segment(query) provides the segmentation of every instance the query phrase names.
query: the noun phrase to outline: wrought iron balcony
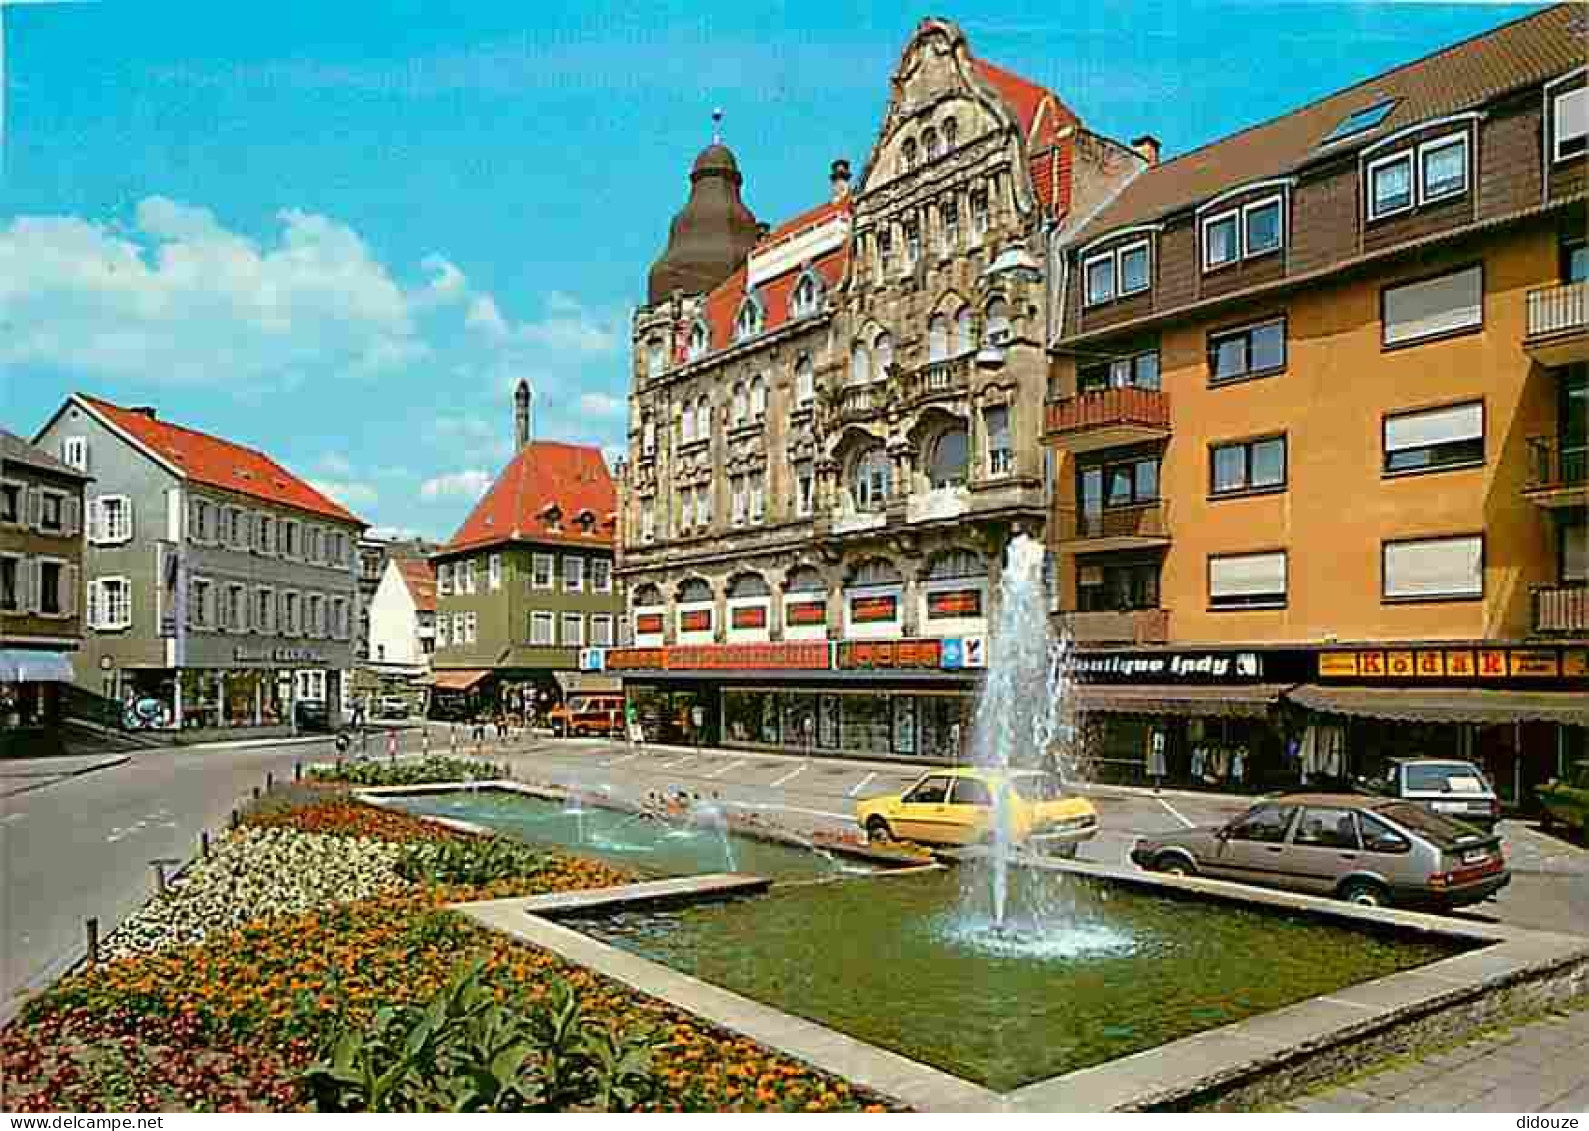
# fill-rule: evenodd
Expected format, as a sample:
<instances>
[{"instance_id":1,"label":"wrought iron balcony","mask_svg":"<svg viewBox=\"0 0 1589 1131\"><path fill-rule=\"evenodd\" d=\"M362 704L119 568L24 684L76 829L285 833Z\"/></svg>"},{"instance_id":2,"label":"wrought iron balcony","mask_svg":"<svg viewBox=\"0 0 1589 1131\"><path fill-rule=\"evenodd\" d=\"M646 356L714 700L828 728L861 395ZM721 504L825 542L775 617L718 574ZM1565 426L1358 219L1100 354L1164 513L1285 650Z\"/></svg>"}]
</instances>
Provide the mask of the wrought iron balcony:
<instances>
[{"instance_id":1,"label":"wrought iron balcony","mask_svg":"<svg viewBox=\"0 0 1589 1131\"><path fill-rule=\"evenodd\" d=\"M1586 498L1586 465L1589 461L1589 447L1582 445L1566 446L1556 437L1531 437L1527 442L1529 454L1528 475L1523 492L1540 506L1548 508L1582 507Z\"/></svg>"},{"instance_id":2,"label":"wrought iron balcony","mask_svg":"<svg viewBox=\"0 0 1589 1131\"><path fill-rule=\"evenodd\" d=\"M1532 618L1533 632L1538 635L1556 635L1589 636L1589 587L1581 585L1537 586L1532 591Z\"/></svg>"},{"instance_id":3,"label":"wrought iron balcony","mask_svg":"<svg viewBox=\"0 0 1589 1131\"><path fill-rule=\"evenodd\" d=\"M1125 643L1145 644L1169 642L1169 611L1165 609L1138 609L1115 611L1072 611L1061 614L1062 624L1072 641L1079 644Z\"/></svg>"},{"instance_id":4,"label":"wrought iron balcony","mask_svg":"<svg viewBox=\"0 0 1589 1131\"><path fill-rule=\"evenodd\" d=\"M1589 359L1589 338L1585 332L1589 325L1589 283L1579 281L1529 290L1526 297L1527 312L1524 348L1529 355L1543 365L1560 366Z\"/></svg>"},{"instance_id":5,"label":"wrought iron balcony","mask_svg":"<svg viewBox=\"0 0 1589 1131\"><path fill-rule=\"evenodd\" d=\"M1085 392L1051 401L1047 407L1047 431L1050 442L1074 452L1082 452L1167 438L1171 431L1168 396L1163 391L1126 386Z\"/></svg>"},{"instance_id":6,"label":"wrought iron balcony","mask_svg":"<svg viewBox=\"0 0 1589 1131\"><path fill-rule=\"evenodd\" d=\"M1067 508L1061 511L1060 531L1062 540L1088 543L1085 548L1089 553L1115 549L1148 548L1166 545L1171 540L1166 502L1161 500L1121 507L1089 508Z\"/></svg>"}]
</instances>

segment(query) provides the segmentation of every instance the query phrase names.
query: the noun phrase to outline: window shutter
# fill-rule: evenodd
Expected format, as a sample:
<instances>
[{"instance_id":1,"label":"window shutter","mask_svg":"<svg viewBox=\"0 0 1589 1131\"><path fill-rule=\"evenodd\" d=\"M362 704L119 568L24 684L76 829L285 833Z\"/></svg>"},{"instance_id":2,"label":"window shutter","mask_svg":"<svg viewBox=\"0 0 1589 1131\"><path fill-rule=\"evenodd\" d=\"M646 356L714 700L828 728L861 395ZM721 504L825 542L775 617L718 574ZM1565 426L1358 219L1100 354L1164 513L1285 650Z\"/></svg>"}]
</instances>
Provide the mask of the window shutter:
<instances>
[{"instance_id":1,"label":"window shutter","mask_svg":"<svg viewBox=\"0 0 1589 1131\"><path fill-rule=\"evenodd\" d=\"M37 612L39 607L38 593L39 583L39 562L35 559L25 558L18 561L19 603L19 613L28 614Z\"/></svg>"},{"instance_id":2,"label":"window shutter","mask_svg":"<svg viewBox=\"0 0 1589 1131\"><path fill-rule=\"evenodd\" d=\"M63 502L62 510L63 522L63 534L68 537L75 537L81 532L82 518L81 510L82 504L81 498L75 495L69 495Z\"/></svg>"},{"instance_id":3,"label":"window shutter","mask_svg":"<svg viewBox=\"0 0 1589 1131\"><path fill-rule=\"evenodd\" d=\"M202 623L207 627L213 628L216 623L216 613L217 587L213 583L205 587L202 605Z\"/></svg>"},{"instance_id":4,"label":"window shutter","mask_svg":"<svg viewBox=\"0 0 1589 1131\"><path fill-rule=\"evenodd\" d=\"M40 523L42 507L42 496L38 488L29 487L25 489L26 496L25 525L30 528L37 529Z\"/></svg>"},{"instance_id":5,"label":"window shutter","mask_svg":"<svg viewBox=\"0 0 1589 1131\"><path fill-rule=\"evenodd\" d=\"M1476 536L1434 539L1386 544L1384 555L1384 596L1393 598L1477 597L1482 595L1483 539Z\"/></svg>"},{"instance_id":6,"label":"window shutter","mask_svg":"<svg viewBox=\"0 0 1589 1131\"><path fill-rule=\"evenodd\" d=\"M87 507L86 539L91 544L99 544L105 539L105 531L103 515L103 501L101 497L95 497L88 500Z\"/></svg>"},{"instance_id":7,"label":"window shutter","mask_svg":"<svg viewBox=\"0 0 1589 1131\"><path fill-rule=\"evenodd\" d=\"M122 502L125 525L122 541L131 541L135 537L134 520L134 508L132 496L123 496Z\"/></svg>"},{"instance_id":8,"label":"window shutter","mask_svg":"<svg viewBox=\"0 0 1589 1131\"><path fill-rule=\"evenodd\" d=\"M80 581L80 568L74 565L66 565L59 572L58 578L59 588L59 606L63 616L75 616L78 610L77 594Z\"/></svg>"},{"instance_id":9,"label":"window shutter","mask_svg":"<svg viewBox=\"0 0 1589 1131\"><path fill-rule=\"evenodd\" d=\"M1384 316L1383 339L1386 344L1397 344L1480 325L1483 321L1482 267L1476 266L1445 276L1389 289L1384 292Z\"/></svg>"},{"instance_id":10,"label":"window shutter","mask_svg":"<svg viewBox=\"0 0 1589 1131\"><path fill-rule=\"evenodd\" d=\"M1483 434L1483 411L1481 403L1476 402L1419 413L1392 417L1386 421L1385 433L1387 450L1392 452L1481 438Z\"/></svg>"},{"instance_id":11,"label":"window shutter","mask_svg":"<svg viewBox=\"0 0 1589 1131\"><path fill-rule=\"evenodd\" d=\"M87 623L90 628L101 628L102 608L102 582L98 579L93 579L87 586Z\"/></svg>"}]
</instances>

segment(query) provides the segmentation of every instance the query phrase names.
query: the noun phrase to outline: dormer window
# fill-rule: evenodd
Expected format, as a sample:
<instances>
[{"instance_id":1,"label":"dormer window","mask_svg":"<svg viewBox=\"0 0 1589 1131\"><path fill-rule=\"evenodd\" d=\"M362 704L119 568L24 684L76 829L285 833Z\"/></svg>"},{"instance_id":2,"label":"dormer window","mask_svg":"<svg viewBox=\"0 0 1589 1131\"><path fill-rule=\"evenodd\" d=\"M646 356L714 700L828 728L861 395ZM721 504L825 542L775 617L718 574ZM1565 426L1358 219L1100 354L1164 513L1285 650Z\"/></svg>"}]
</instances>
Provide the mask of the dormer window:
<instances>
[{"instance_id":1,"label":"dormer window","mask_svg":"<svg viewBox=\"0 0 1589 1131\"><path fill-rule=\"evenodd\" d=\"M1409 148L1367 161L1366 169L1366 218L1370 222L1463 196L1468 192L1471 178L1469 169L1470 143L1466 130L1425 141L1413 148Z\"/></svg>"},{"instance_id":2,"label":"dormer window","mask_svg":"<svg viewBox=\"0 0 1589 1131\"><path fill-rule=\"evenodd\" d=\"M1204 269L1211 270L1236 262L1240 257L1239 243L1238 214L1235 210L1204 220L1203 227Z\"/></svg>"},{"instance_id":3,"label":"dormer window","mask_svg":"<svg viewBox=\"0 0 1589 1131\"><path fill-rule=\"evenodd\" d=\"M1151 285L1151 250L1148 240L1140 240L1085 258L1083 266L1086 304L1090 306L1106 303L1118 297L1126 297L1149 289Z\"/></svg>"},{"instance_id":4,"label":"dormer window","mask_svg":"<svg viewBox=\"0 0 1589 1131\"><path fill-rule=\"evenodd\" d=\"M1413 201L1412 174L1412 154L1402 153L1370 163L1368 167L1369 195L1369 219L1373 220L1410 209Z\"/></svg>"},{"instance_id":5,"label":"dormer window","mask_svg":"<svg viewBox=\"0 0 1589 1131\"><path fill-rule=\"evenodd\" d=\"M820 290L817 280L811 272L807 271L796 284L791 299L791 318L800 318L809 316L817 312L820 296Z\"/></svg>"},{"instance_id":6,"label":"dormer window","mask_svg":"<svg viewBox=\"0 0 1589 1131\"><path fill-rule=\"evenodd\" d=\"M1467 190L1468 172L1468 143L1466 134L1458 134L1419 145L1420 203L1429 203L1463 194Z\"/></svg>"},{"instance_id":7,"label":"dormer window","mask_svg":"<svg viewBox=\"0 0 1589 1131\"><path fill-rule=\"evenodd\" d=\"M1277 250L1282 246L1282 199L1278 196L1246 205L1242 209L1243 235L1243 249L1245 257L1253 257Z\"/></svg>"},{"instance_id":8,"label":"dormer window","mask_svg":"<svg viewBox=\"0 0 1589 1131\"><path fill-rule=\"evenodd\" d=\"M741 306L735 322L735 341L744 341L757 336L762 330L762 317L759 303L753 297L747 296Z\"/></svg>"},{"instance_id":9,"label":"dormer window","mask_svg":"<svg viewBox=\"0 0 1589 1131\"><path fill-rule=\"evenodd\" d=\"M1110 252L1086 260L1084 270L1086 285L1086 298L1088 305L1098 305L1111 301L1115 296L1116 287L1115 270L1115 256Z\"/></svg>"},{"instance_id":10,"label":"dormer window","mask_svg":"<svg viewBox=\"0 0 1589 1131\"><path fill-rule=\"evenodd\" d=\"M695 360L705 355L709 347L710 337L707 325L702 321L696 321L691 328L687 345L687 355L690 360Z\"/></svg>"},{"instance_id":11,"label":"dormer window","mask_svg":"<svg viewBox=\"0 0 1589 1131\"><path fill-rule=\"evenodd\" d=\"M1556 95L1552 101L1553 128L1552 133L1552 151L1554 161L1559 162L1583 155L1589 147L1589 87L1581 87Z\"/></svg>"}]
</instances>

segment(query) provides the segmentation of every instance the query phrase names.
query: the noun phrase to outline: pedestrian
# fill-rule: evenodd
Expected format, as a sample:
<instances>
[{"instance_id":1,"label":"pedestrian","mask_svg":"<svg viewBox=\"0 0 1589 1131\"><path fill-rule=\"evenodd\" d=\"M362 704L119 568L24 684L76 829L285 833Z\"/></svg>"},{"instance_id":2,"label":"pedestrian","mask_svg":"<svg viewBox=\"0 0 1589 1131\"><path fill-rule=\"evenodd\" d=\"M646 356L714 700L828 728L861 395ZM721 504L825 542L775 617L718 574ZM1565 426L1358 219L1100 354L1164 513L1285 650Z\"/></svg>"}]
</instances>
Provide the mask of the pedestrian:
<instances>
[{"instance_id":1,"label":"pedestrian","mask_svg":"<svg viewBox=\"0 0 1589 1131\"><path fill-rule=\"evenodd\" d=\"M365 716L365 698L361 696L355 699L352 714L352 726L356 728L362 727Z\"/></svg>"},{"instance_id":2,"label":"pedestrian","mask_svg":"<svg viewBox=\"0 0 1589 1131\"><path fill-rule=\"evenodd\" d=\"M473 715L472 724L471 739L476 742L483 741L485 737L486 721L486 717L483 711L478 711Z\"/></svg>"}]
</instances>

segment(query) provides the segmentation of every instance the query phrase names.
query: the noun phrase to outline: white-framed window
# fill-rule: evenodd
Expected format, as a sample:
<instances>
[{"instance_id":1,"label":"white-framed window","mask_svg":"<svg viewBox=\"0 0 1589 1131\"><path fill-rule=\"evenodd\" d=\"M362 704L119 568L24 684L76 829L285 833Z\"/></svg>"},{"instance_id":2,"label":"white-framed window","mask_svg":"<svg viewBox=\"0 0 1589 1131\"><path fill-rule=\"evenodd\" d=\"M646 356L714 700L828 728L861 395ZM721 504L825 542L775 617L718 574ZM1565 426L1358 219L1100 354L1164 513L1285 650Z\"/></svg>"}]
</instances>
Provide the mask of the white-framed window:
<instances>
[{"instance_id":1,"label":"white-framed window","mask_svg":"<svg viewBox=\"0 0 1589 1131\"><path fill-rule=\"evenodd\" d=\"M584 591L585 569L585 558L575 555L564 555L562 559L563 588L564 592L580 592Z\"/></svg>"},{"instance_id":2,"label":"white-framed window","mask_svg":"<svg viewBox=\"0 0 1589 1131\"><path fill-rule=\"evenodd\" d=\"M502 583L502 557L500 553L491 553L488 559L488 588L493 591L500 590Z\"/></svg>"},{"instance_id":3,"label":"white-framed window","mask_svg":"<svg viewBox=\"0 0 1589 1131\"><path fill-rule=\"evenodd\" d=\"M817 278L808 270L797 282L790 300L790 315L793 320L817 313L821 291Z\"/></svg>"},{"instance_id":4,"label":"white-framed window","mask_svg":"<svg viewBox=\"0 0 1589 1131\"><path fill-rule=\"evenodd\" d=\"M251 539L248 527L248 512L238 507L228 508L226 542L231 549L246 550L251 546Z\"/></svg>"},{"instance_id":5,"label":"white-framed window","mask_svg":"<svg viewBox=\"0 0 1589 1131\"><path fill-rule=\"evenodd\" d=\"M466 594L473 594L477 593L476 560L471 558L460 563L461 569L461 583L460 592Z\"/></svg>"},{"instance_id":6,"label":"white-framed window","mask_svg":"<svg viewBox=\"0 0 1589 1131\"><path fill-rule=\"evenodd\" d=\"M611 647L614 642L614 623L612 614L599 614L591 614L589 626L589 647Z\"/></svg>"},{"instance_id":7,"label":"white-framed window","mask_svg":"<svg viewBox=\"0 0 1589 1131\"><path fill-rule=\"evenodd\" d=\"M132 620L131 583L129 578L122 576L109 576L95 579L88 587L88 620L91 628L101 631L115 631L130 628Z\"/></svg>"},{"instance_id":8,"label":"white-framed window","mask_svg":"<svg viewBox=\"0 0 1589 1131\"><path fill-rule=\"evenodd\" d=\"M750 414L753 420L761 420L765 417L767 409L767 391L765 379L759 374L752 378L749 387Z\"/></svg>"},{"instance_id":9,"label":"white-framed window","mask_svg":"<svg viewBox=\"0 0 1589 1131\"><path fill-rule=\"evenodd\" d=\"M695 411L695 426L697 438L706 439L711 436L711 407L709 398L703 394L696 402Z\"/></svg>"},{"instance_id":10,"label":"white-framed window","mask_svg":"<svg viewBox=\"0 0 1589 1131\"><path fill-rule=\"evenodd\" d=\"M29 570L28 560L16 553L0 553L0 611L19 612L28 604L26 589ZM94 591L94 582L89 588L91 597ZM90 625L94 624L91 616Z\"/></svg>"},{"instance_id":11,"label":"white-framed window","mask_svg":"<svg viewBox=\"0 0 1589 1131\"><path fill-rule=\"evenodd\" d=\"M255 590L253 622L256 631L262 634L274 634L277 629L277 603L274 589L269 587L260 587Z\"/></svg>"},{"instance_id":12,"label":"white-framed window","mask_svg":"<svg viewBox=\"0 0 1589 1131\"><path fill-rule=\"evenodd\" d=\"M200 628L209 628L215 625L216 603L214 585L206 578L194 576L189 578L188 591L188 622L191 627Z\"/></svg>"},{"instance_id":13,"label":"white-framed window","mask_svg":"<svg viewBox=\"0 0 1589 1131\"><path fill-rule=\"evenodd\" d=\"M1244 257L1255 257L1279 250L1284 245L1284 224L1283 197L1276 195L1242 206L1242 253Z\"/></svg>"},{"instance_id":14,"label":"white-framed window","mask_svg":"<svg viewBox=\"0 0 1589 1131\"><path fill-rule=\"evenodd\" d=\"M1407 344L1483 326L1483 271L1481 263L1434 278L1385 288L1382 294L1383 325L1382 342L1386 346Z\"/></svg>"},{"instance_id":15,"label":"white-framed window","mask_svg":"<svg viewBox=\"0 0 1589 1131\"><path fill-rule=\"evenodd\" d=\"M307 600L307 634L312 637L318 638L325 636L325 600L322 594L312 593Z\"/></svg>"},{"instance_id":16,"label":"white-framed window","mask_svg":"<svg viewBox=\"0 0 1589 1131\"><path fill-rule=\"evenodd\" d=\"M1414 180L1413 156L1410 151L1391 155L1370 162L1367 168L1368 192L1368 217L1371 221L1412 209L1414 201Z\"/></svg>"},{"instance_id":17,"label":"white-framed window","mask_svg":"<svg viewBox=\"0 0 1589 1131\"><path fill-rule=\"evenodd\" d=\"M696 439L695 428L695 419L692 406L686 405L681 407L679 416L680 438L681 442L687 444L692 442Z\"/></svg>"},{"instance_id":18,"label":"white-framed window","mask_svg":"<svg viewBox=\"0 0 1589 1131\"><path fill-rule=\"evenodd\" d=\"M1554 96L1552 103L1552 160L1558 162L1582 156L1589 147L1589 87L1581 87Z\"/></svg>"},{"instance_id":19,"label":"white-framed window","mask_svg":"<svg viewBox=\"0 0 1589 1131\"><path fill-rule=\"evenodd\" d=\"M1287 600L1287 555L1283 550L1270 552L1218 555L1208 557L1209 605L1213 609L1274 607L1284 606Z\"/></svg>"},{"instance_id":20,"label":"white-framed window","mask_svg":"<svg viewBox=\"0 0 1589 1131\"><path fill-rule=\"evenodd\" d=\"M810 459L795 462L794 466L796 493L796 514L800 517L809 517L814 511L814 487L813 464Z\"/></svg>"},{"instance_id":21,"label":"white-framed window","mask_svg":"<svg viewBox=\"0 0 1589 1131\"><path fill-rule=\"evenodd\" d=\"M749 485L749 520L753 523L761 523L765 517L765 503L764 472L755 472L748 475Z\"/></svg>"},{"instance_id":22,"label":"white-framed window","mask_svg":"<svg viewBox=\"0 0 1589 1131\"><path fill-rule=\"evenodd\" d=\"M1116 295L1116 282L1115 275L1116 261L1113 252L1108 252L1087 258L1084 264L1087 305L1099 305L1111 301Z\"/></svg>"},{"instance_id":23,"label":"white-framed window","mask_svg":"<svg viewBox=\"0 0 1589 1131\"><path fill-rule=\"evenodd\" d=\"M439 649L448 647L450 642L450 620L448 616L438 614L435 619L434 625L435 647Z\"/></svg>"},{"instance_id":24,"label":"white-framed window","mask_svg":"<svg viewBox=\"0 0 1589 1131\"><path fill-rule=\"evenodd\" d=\"M555 559L553 554L536 552L532 555L531 582L531 588L538 590L550 590L554 588Z\"/></svg>"},{"instance_id":25,"label":"white-framed window","mask_svg":"<svg viewBox=\"0 0 1589 1131\"><path fill-rule=\"evenodd\" d=\"M762 318L760 305L754 298L747 296L741 306L735 322L734 333L736 341L744 341L756 336L761 332Z\"/></svg>"},{"instance_id":26,"label":"white-framed window","mask_svg":"<svg viewBox=\"0 0 1589 1131\"><path fill-rule=\"evenodd\" d=\"M303 634L302 615L302 602L300 594L294 591L286 591L280 594L281 620L281 634L291 637L299 637Z\"/></svg>"},{"instance_id":27,"label":"white-framed window","mask_svg":"<svg viewBox=\"0 0 1589 1131\"><path fill-rule=\"evenodd\" d=\"M561 617L561 644L566 647L584 647L584 618L581 613L565 613Z\"/></svg>"},{"instance_id":28,"label":"white-framed window","mask_svg":"<svg viewBox=\"0 0 1589 1131\"><path fill-rule=\"evenodd\" d=\"M1469 147L1467 133L1459 133L1421 143L1418 148L1419 181L1418 194L1420 205L1459 196L1467 191L1468 183Z\"/></svg>"},{"instance_id":29,"label":"white-framed window","mask_svg":"<svg viewBox=\"0 0 1589 1131\"><path fill-rule=\"evenodd\" d=\"M278 530L280 552L283 557L291 559L298 559L300 551L299 523L295 520L284 520L280 522Z\"/></svg>"},{"instance_id":30,"label":"white-framed window","mask_svg":"<svg viewBox=\"0 0 1589 1131\"><path fill-rule=\"evenodd\" d=\"M273 555L276 551L276 520L271 514L262 513L258 515L256 526L256 548L259 553L265 555Z\"/></svg>"},{"instance_id":31,"label":"white-framed window","mask_svg":"<svg viewBox=\"0 0 1589 1131\"><path fill-rule=\"evenodd\" d=\"M133 513L131 497L124 495L101 495L91 501L89 509L89 538L92 543L103 545L125 544L133 538Z\"/></svg>"},{"instance_id":32,"label":"white-framed window","mask_svg":"<svg viewBox=\"0 0 1589 1131\"><path fill-rule=\"evenodd\" d=\"M1143 240L1121 247L1118 251L1117 277L1119 294L1125 296L1145 291L1151 287L1151 254L1149 241Z\"/></svg>"},{"instance_id":33,"label":"white-framed window","mask_svg":"<svg viewBox=\"0 0 1589 1131\"><path fill-rule=\"evenodd\" d=\"M1481 534L1459 536L1389 541L1382 543L1382 599L1388 601L1466 600L1483 597L1484 540Z\"/></svg>"},{"instance_id":34,"label":"white-framed window","mask_svg":"<svg viewBox=\"0 0 1589 1131\"><path fill-rule=\"evenodd\" d=\"M61 444L61 457L64 462L78 471L87 472L89 468L89 448L87 438L79 436L64 438Z\"/></svg>"},{"instance_id":35,"label":"white-framed window","mask_svg":"<svg viewBox=\"0 0 1589 1131\"><path fill-rule=\"evenodd\" d=\"M851 487L855 508L859 511L880 511L886 504L891 488L891 461L881 445L868 449L857 458L851 480Z\"/></svg>"},{"instance_id":36,"label":"white-framed window","mask_svg":"<svg viewBox=\"0 0 1589 1131\"><path fill-rule=\"evenodd\" d=\"M440 595L451 595L453 591L453 568L452 563L440 563L437 567L437 575L438 591Z\"/></svg>"},{"instance_id":37,"label":"white-framed window","mask_svg":"<svg viewBox=\"0 0 1589 1131\"><path fill-rule=\"evenodd\" d=\"M1484 461L1484 413L1482 400L1467 403L1392 414L1385 418L1383 428L1383 470L1386 475L1473 466Z\"/></svg>"},{"instance_id":38,"label":"white-framed window","mask_svg":"<svg viewBox=\"0 0 1589 1131\"><path fill-rule=\"evenodd\" d=\"M1234 209L1203 219L1202 226L1203 266L1205 271L1212 270L1237 262L1240 256L1239 212Z\"/></svg>"},{"instance_id":39,"label":"white-framed window","mask_svg":"<svg viewBox=\"0 0 1589 1131\"><path fill-rule=\"evenodd\" d=\"M548 611L531 611L530 616L530 641L531 645L550 646L555 645L555 618L553 613Z\"/></svg>"},{"instance_id":40,"label":"white-framed window","mask_svg":"<svg viewBox=\"0 0 1589 1131\"><path fill-rule=\"evenodd\" d=\"M222 629L227 632L236 633L246 632L248 628L248 606L246 586L236 583L226 585Z\"/></svg>"},{"instance_id":41,"label":"white-framed window","mask_svg":"<svg viewBox=\"0 0 1589 1131\"><path fill-rule=\"evenodd\" d=\"M706 354L710 346L710 333L705 321L697 320L691 327L687 341L687 359L693 360L700 358Z\"/></svg>"},{"instance_id":42,"label":"white-framed window","mask_svg":"<svg viewBox=\"0 0 1589 1131\"><path fill-rule=\"evenodd\" d=\"M477 636L478 614L474 611L470 611L464 614L465 634L465 642L470 645L477 643Z\"/></svg>"},{"instance_id":43,"label":"white-framed window","mask_svg":"<svg viewBox=\"0 0 1589 1131\"><path fill-rule=\"evenodd\" d=\"M23 526L27 523L26 508L27 488L23 482L14 480L0 481L0 524Z\"/></svg>"},{"instance_id":44,"label":"white-framed window","mask_svg":"<svg viewBox=\"0 0 1589 1131\"><path fill-rule=\"evenodd\" d=\"M612 563L609 558L591 558L590 567L591 589L592 593L612 593Z\"/></svg>"},{"instance_id":45,"label":"white-framed window","mask_svg":"<svg viewBox=\"0 0 1589 1131\"><path fill-rule=\"evenodd\" d=\"M1014 472L1014 452L1011 437L1009 406L995 405L984 408L983 414L988 456L988 475L993 476L1003 476Z\"/></svg>"}]
</instances>

